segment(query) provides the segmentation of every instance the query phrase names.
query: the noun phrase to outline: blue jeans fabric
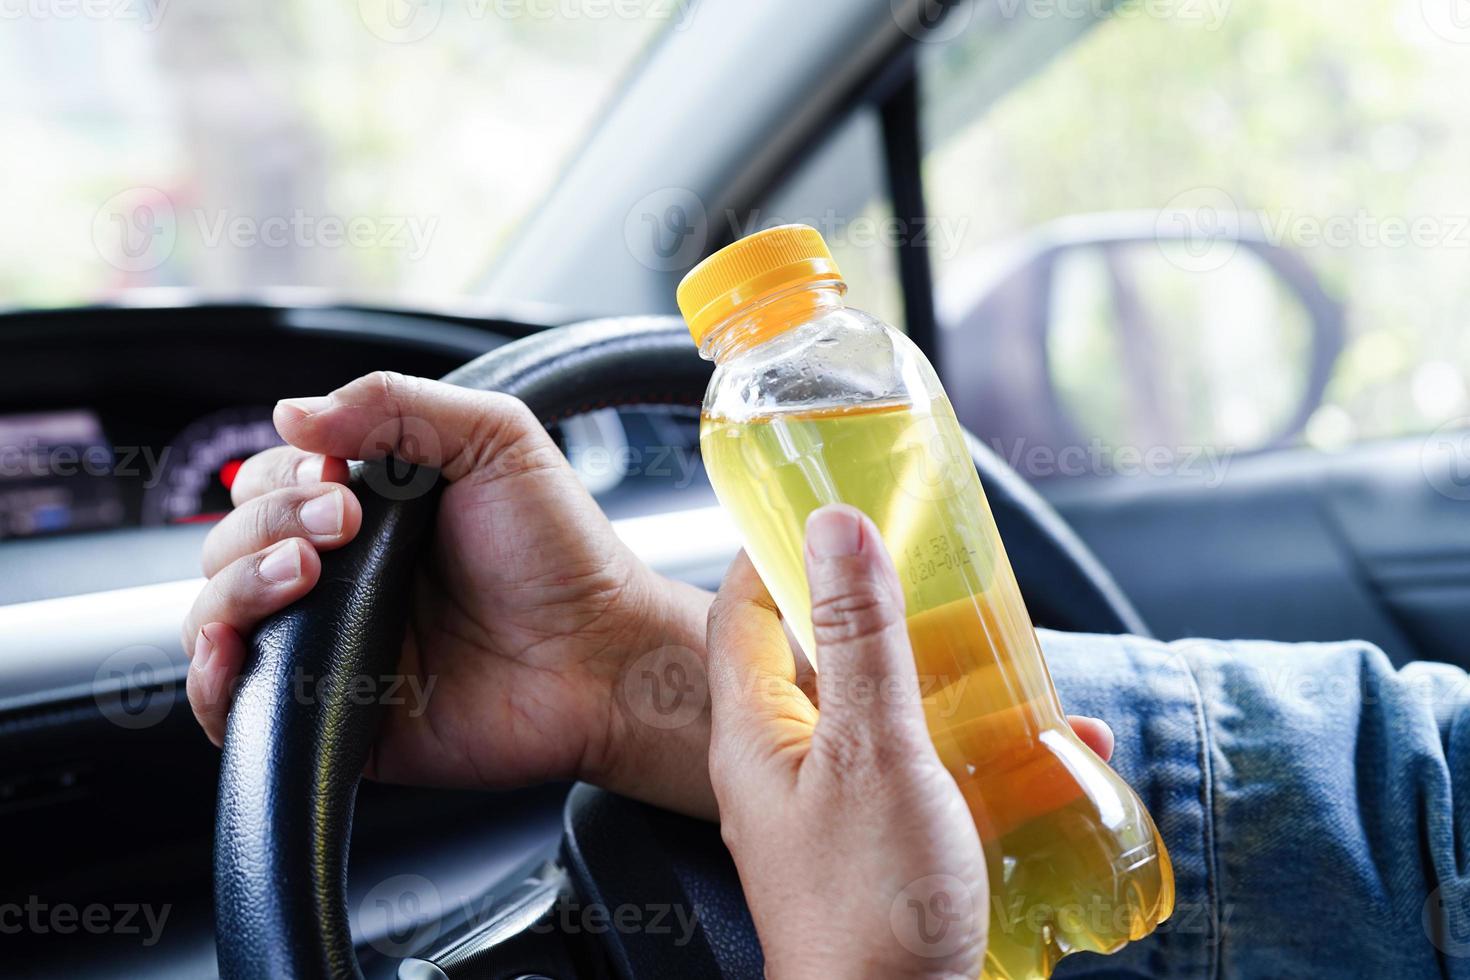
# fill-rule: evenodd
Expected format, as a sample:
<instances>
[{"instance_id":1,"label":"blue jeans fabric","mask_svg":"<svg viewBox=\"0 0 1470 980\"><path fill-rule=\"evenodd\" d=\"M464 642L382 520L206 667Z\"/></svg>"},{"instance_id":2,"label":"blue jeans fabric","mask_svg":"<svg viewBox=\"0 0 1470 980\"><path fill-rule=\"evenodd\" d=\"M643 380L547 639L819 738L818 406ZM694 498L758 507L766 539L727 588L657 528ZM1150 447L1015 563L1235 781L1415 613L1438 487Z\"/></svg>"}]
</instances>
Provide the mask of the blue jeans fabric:
<instances>
[{"instance_id":1,"label":"blue jeans fabric","mask_svg":"<svg viewBox=\"0 0 1470 980\"><path fill-rule=\"evenodd\" d=\"M1042 646L1066 711L1106 719L1118 736L1113 765L1132 785L1152 812L1173 858L1178 896L1176 912L1156 933L1108 957L1079 953L1063 961L1056 976L1195 978L1470 977L1470 692L1470 679L1458 668L1423 662L1395 671L1384 654L1366 643L1312 644L1188 641L1166 644L1140 638L1041 633Z\"/></svg>"}]
</instances>

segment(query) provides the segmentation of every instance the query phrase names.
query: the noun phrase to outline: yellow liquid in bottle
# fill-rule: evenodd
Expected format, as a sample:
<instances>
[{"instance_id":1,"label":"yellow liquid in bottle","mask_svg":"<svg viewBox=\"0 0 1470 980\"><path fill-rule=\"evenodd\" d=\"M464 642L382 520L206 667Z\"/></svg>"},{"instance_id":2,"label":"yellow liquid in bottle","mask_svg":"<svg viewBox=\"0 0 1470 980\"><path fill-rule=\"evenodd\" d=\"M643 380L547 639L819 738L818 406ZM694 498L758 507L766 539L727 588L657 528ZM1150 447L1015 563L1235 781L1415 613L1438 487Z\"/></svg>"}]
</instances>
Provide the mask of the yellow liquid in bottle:
<instances>
[{"instance_id":1,"label":"yellow liquid in bottle","mask_svg":"<svg viewBox=\"0 0 1470 980\"><path fill-rule=\"evenodd\" d=\"M803 554L805 518L823 504L842 502L858 507L874 520L897 566L907 601L908 629L923 690L929 728L940 755L967 800L984 844L991 893L989 942L984 978L1047 978L1060 958L1079 949L1107 953L1148 934L1173 911L1174 885L1169 856L1146 809L1127 784L1076 737L1066 722L953 410L942 398L921 408L895 404L773 415L740 422L705 416L701 439L704 461L720 500L739 527L754 563L809 656L814 650Z\"/></svg>"}]
</instances>

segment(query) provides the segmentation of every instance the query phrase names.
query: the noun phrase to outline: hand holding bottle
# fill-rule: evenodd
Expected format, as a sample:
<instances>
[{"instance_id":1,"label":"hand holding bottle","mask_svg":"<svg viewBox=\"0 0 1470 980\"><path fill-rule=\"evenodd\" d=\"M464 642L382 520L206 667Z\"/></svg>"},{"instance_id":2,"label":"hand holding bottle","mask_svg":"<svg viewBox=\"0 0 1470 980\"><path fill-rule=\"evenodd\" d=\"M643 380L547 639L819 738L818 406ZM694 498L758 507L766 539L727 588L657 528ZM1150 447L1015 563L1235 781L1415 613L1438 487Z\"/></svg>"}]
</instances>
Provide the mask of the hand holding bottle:
<instances>
[{"instance_id":1,"label":"hand holding bottle","mask_svg":"<svg viewBox=\"0 0 1470 980\"><path fill-rule=\"evenodd\" d=\"M711 611L708 639L713 707L710 772L720 807L723 835L736 860L772 978L887 977L974 978L980 974L986 945L987 870L980 839L963 796L930 740L897 575L873 524L853 507L835 506L816 511L807 523L805 556L820 673L813 699L799 687L794 658L774 602L743 553L732 567ZM1103 757L1111 754L1112 734L1100 721L1072 719L1076 733Z\"/></svg>"},{"instance_id":2,"label":"hand holding bottle","mask_svg":"<svg viewBox=\"0 0 1470 980\"><path fill-rule=\"evenodd\" d=\"M992 980L1043 980L1063 957L1078 951L1108 953L1149 934L1174 908L1173 876L1167 850L1140 798L1068 726L960 427L939 378L921 350L897 329L844 303L845 284L830 251L816 229L797 225L769 229L726 247L697 266L681 283L678 299L701 353L716 363L703 408L700 447L709 477L782 616L820 672L825 668L802 548L807 517L825 505L847 503L872 518L893 560L906 611L907 648L930 696L923 705L933 749L962 794L984 847L993 902L985 975Z\"/></svg>"}]
</instances>

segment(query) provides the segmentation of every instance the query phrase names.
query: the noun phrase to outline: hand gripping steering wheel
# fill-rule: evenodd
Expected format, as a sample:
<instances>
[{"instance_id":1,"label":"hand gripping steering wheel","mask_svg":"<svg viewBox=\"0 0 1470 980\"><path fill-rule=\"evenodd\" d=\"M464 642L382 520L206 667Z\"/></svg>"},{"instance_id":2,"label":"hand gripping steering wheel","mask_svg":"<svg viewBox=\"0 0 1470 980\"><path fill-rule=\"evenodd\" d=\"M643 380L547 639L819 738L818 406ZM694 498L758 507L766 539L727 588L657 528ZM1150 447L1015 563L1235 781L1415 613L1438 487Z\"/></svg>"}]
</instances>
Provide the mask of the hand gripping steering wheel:
<instances>
[{"instance_id":1,"label":"hand gripping steering wheel","mask_svg":"<svg viewBox=\"0 0 1470 980\"><path fill-rule=\"evenodd\" d=\"M390 676L396 668L406 621L411 575L434 518L439 489L434 473L418 475L413 493L398 492L384 461L354 466L353 485L364 507L361 530L350 546L322 556L321 581L309 595L267 621L255 635L229 720L219 788L215 852L215 916L219 968L224 979L359 977L346 903L347 853L356 789L377 730L378 712L362 695L362 679ZM451 373L445 380L465 387L505 392L522 399L545 425L606 406L656 404L699 408L712 367L699 357L682 322L668 317L598 320L559 328L502 347ZM972 453L1029 608L1038 624L1071 631L1147 634L1142 621L1103 567L1054 511L1001 459L971 438ZM312 678L314 697L294 695L301 677Z\"/></svg>"}]
</instances>

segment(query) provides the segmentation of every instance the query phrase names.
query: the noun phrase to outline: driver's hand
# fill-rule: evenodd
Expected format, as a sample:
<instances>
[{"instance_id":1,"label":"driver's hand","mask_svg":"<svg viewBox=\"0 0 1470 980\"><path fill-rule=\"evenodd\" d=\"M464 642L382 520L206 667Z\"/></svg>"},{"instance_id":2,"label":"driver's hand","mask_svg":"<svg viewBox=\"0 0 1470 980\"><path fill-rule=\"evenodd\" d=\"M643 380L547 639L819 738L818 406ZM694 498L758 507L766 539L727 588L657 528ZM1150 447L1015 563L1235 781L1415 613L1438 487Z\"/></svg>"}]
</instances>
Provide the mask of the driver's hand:
<instances>
[{"instance_id":1,"label":"driver's hand","mask_svg":"<svg viewBox=\"0 0 1470 980\"><path fill-rule=\"evenodd\" d=\"M709 614L709 647L713 724L710 765L723 834L736 862L772 978L913 977L975 978L983 965L988 920L987 871L981 843L960 790L941 762L927 732L918 679L905 627L903 596L897 574L872 522L853 508L834 506L816 511L807 523L806 556L819 668L813 700L803 688L779 613L744 553L734 563ZM1073 718L1076 732L1104 758L1112 752L1112 732L1095 719Z\"/></svg>"},{"instance_id":2,"label":"driver's hand","mask_svg":"<svg viewBox=\"0 0 1470 980\"><path fill-rule=\"evenodd\" d=\"M343 546L360 530L361 508L346 482L346 459L382 455L385 447L406 461L440 468L449 484L440 506L434 540L419 570L400 668L368 774L387 781L501 788L553 779L584 778L657 804L700 815L714 814L706 769L707 709L670 732L640 723L639 685L624 683L629 664L656 650L678 647L702 660L708 595L657 576L626 548L544 429L518 399L380 372L356 381L327 396L283 401L275 408L275 426L289 445L247 459L231 487L236 508L211 531L203 551L207 584L183 625L183 643L192 660L186 687L194 713L212 741L222 743L233 686L243 664L246 638L259 621L311 591L321 571L319 553Z\"/></svg>"}]
</instances>

